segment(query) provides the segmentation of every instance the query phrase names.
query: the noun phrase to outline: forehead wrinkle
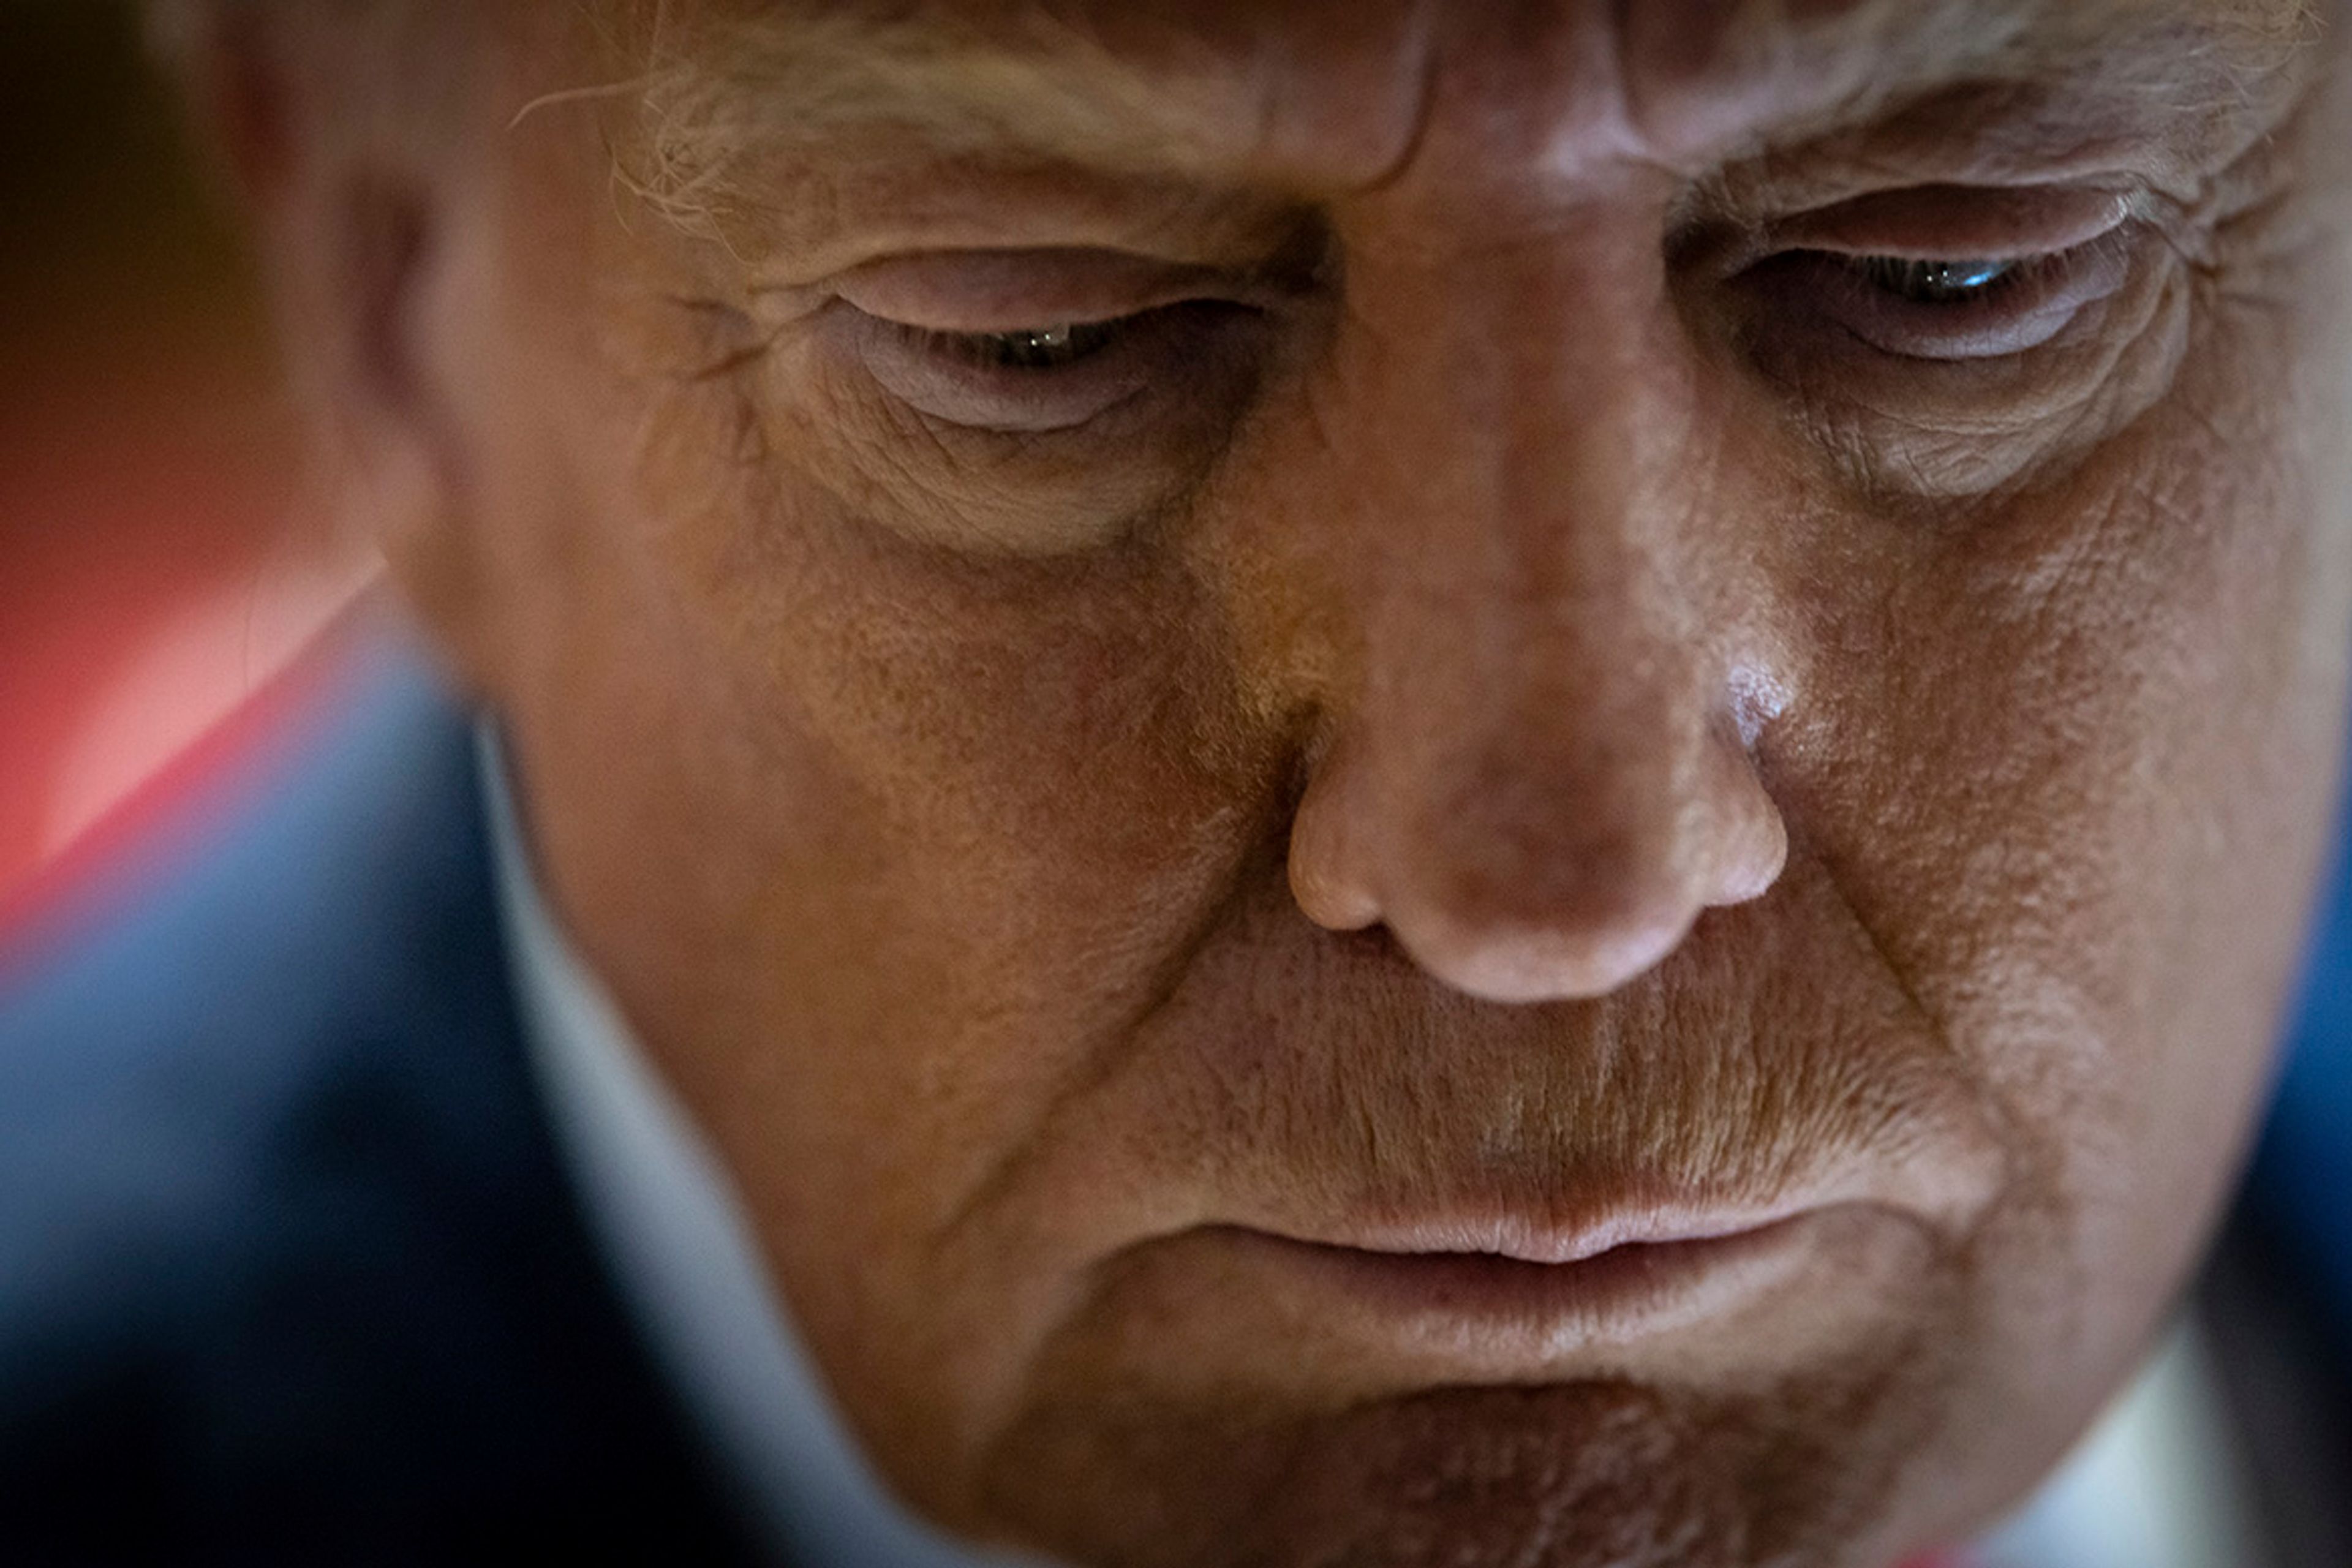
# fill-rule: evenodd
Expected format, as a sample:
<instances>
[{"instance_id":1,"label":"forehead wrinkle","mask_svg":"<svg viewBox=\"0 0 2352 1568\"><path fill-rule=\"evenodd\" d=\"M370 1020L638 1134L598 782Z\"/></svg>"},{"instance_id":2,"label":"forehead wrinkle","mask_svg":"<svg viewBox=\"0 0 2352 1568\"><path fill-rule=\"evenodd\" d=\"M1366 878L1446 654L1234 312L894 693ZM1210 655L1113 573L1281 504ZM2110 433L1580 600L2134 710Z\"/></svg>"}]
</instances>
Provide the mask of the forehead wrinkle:
<instances>
[{"instance_id":1,"label":"forehead wrinkle","mask_svg":"<svg viewBox=\"0 0 2352 1568\"><path fill-rule=\"evenodd\" d=\"M2105 131L2176 130L2178 120L2264 107L2289 64L2321 35L2329 0L1620 0L1620 67L1637 137L1663 161L1694 173L1718 161L1896 120L1957 89L2037 89L2045 103L2068 91L2105 118ZM2160 105L2167 125L2147 125L2149 105ZM2138 127L2116 123L2126 110L2144 121Z\"/></svg>"},{"instance_id":2,"label":"forehead wrinkle","mask_svg":"<svg viewBox=\"0 0 2352 1568\"><path fill-rule=\"evenodd\" d=\"M1411 82L1373 144L1321 148L1319 159L1284 121L1324 38L1248 52L1181 26L1158 28L1148 59L1113 45L1084 5L917 3L883 13L860 5L764 4L744 0L606 0L628 18L612 35L639 65L623 95L637 112L617 139L628 153L623 175L656 205L691 226L723 233L729 213L772 202L757 172L769 157L823 149L913 147L943 159L1010 153L1108 173L1280 184L1279 163L1331 189L1381 180L1421 129L1422 78L1449 17L1424 0L1393 42L1415 58L1395 62L1394 82ZM1696 175L1715 163L1896 112L1952 84L2084 79L2120 104L2135 93L2163 92L2168 115L2217 112L2252 98L2318 29L2338 0L1563 0L1526 9L1556 27L1610 26L1633 140L1651 160Z\"/></svg>"},{"instance_id":3,"label":"forehead wrinkle","mask_svg":"<svg viewBox=\"0 0 2352 1568\"><path fill-rule=\"evenodd\" d=\"M677 215L710 218L747 199L761 161L800 152L885 152L910 144L941 161L1005 155L1108 173L1181 178L1255 170L1270 184L1292 156L1319 164L1311 179L1368 178L1396 153L1384 141L1318 149L1286 129L1297 111L1299 58L1221 47L1180 28L1157 31L1149 60L1119 47L1067 6L917 5L886 16L858 7L658 3L646 7L632 52L644 63L623 95L637 113L624 140L636 164L626 172L643 194Z\"/></svg>"}]
</instances>

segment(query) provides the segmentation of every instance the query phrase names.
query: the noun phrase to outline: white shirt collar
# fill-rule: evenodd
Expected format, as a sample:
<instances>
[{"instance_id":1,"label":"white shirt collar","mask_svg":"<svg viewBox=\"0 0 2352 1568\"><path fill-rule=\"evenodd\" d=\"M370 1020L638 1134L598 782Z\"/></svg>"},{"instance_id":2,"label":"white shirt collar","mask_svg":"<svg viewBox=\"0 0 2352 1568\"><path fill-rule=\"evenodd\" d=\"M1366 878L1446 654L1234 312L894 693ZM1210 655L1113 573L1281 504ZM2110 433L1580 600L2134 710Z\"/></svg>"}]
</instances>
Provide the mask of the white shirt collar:
<instances>
[{"instance_id":1,"label":"white shirt collar","mask_svg":"<svg viewBox=\"0 0 2352 1568\"><path fill-rule=\"evenodd\" d=\"M605 991L572 949L540 894L493 731L483 728L480 752L497 863L499 897L530 1059L548 1104L557 1142L602 1252L662 1367L704 1430L753 1524L786 1562L834 1568L1014 1568L1016 1560L957 1546L916 1520L887 1495L847 1433L771 1288L732 1188L702 1136L640 1051Z\"/></svg>"},{"instance_id":2,"label":"white shirt collar","mask_svg":"<svg viewBox=\"0 0 2352 1568\"><path fill-rule=\"evenodd\" d=\"M787 1561L837 1568L1021 1568L1024 1560L953 1545L908 1514L886 1493L846 1432L772 1290L730 1185L698 1131L647 1062L603 987L573 952L540 895L493 732L484 726L480 752L496 854L499 893L527 1044L567 1164L601 1249L660 1362L702 1426L751 1515ZM2243 1510L2243 1473L2192 1325L2185 1322L2026 1509L1962 1561L1986 1568L2254 1568L2260 1562Z\"/></svg>"},{"instance_id":3,"label":"white shirt collar","mask_svg":"<svg viewBox=\"0 0 2352 1568\"><path fill-rule=\"evenodd\" d=\"M1974 1568L2262 1568L2268 1559L2247 1504L2251 1479L2193 1313L2178 1321L2148 1363L2021 1511L1963 1560Z\"/></svg>"}]
</instances>

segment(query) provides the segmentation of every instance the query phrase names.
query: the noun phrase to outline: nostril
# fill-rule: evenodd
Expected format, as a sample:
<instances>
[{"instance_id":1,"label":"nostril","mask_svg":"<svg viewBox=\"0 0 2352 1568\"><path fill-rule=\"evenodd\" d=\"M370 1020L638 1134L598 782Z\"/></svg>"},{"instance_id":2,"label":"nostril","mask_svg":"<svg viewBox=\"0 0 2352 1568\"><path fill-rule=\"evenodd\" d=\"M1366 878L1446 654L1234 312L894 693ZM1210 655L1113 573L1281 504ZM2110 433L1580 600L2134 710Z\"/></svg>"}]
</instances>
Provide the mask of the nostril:
<instances>
[{"instance_id":1,"label":"nostril","mask_svg":"<svg viewBox=\"0 0 2352 1568\"><path fill-rule=\"evenodd\" d=\"M1375 880L1373 846L1366 840L1370 828L1367 773L1351 747L1343 742L1324 760L1293 816L1286 867L1293 897L1303 913L1315 923L1335 931L1360 931L1379 924L1383 913Z\"/></svg>"},{"instance_id":2,"label":"nostril","mask_svg":"<svg viewBox=\"0 0 2352 1568\"><path fill-rule=\"evenodd\" d=\"M1787 827L1776 809L1754 814L1727 834L1706 902L1711 906L1728 906L1749 902L1764 897L1779 880L1786 866L1789 850Z\"/></svg>"},{"instance_id":3,"label":"nostril","mask_svg":"<svg viewBox=\"0 0 2352 1568\"><path fill-rule=\"evenodd\" d=\"M1707 792L1711 805L1707 866L1703 876L1702 898L1710 908L1745 903L1763 897L1777 883L1785 868L1790 847L1786 819L1766 788L1747 749L1718 745L1710 751L1709 765L1714 773Z\"/></svg>"}]
</instances>

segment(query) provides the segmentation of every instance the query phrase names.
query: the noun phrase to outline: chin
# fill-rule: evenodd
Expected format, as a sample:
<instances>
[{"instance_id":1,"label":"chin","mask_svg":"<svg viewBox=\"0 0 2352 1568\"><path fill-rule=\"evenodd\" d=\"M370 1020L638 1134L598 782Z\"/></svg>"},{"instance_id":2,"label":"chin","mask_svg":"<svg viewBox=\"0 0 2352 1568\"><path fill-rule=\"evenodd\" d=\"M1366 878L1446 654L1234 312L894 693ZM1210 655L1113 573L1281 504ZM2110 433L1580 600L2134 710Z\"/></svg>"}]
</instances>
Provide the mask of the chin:
<instances>
[{"instance_id":1,"label":"chin","mask_svg":"<svg viewBox=\"0 0 2352 1568\"><path fill-rule=\"evenodd\" d=\"M1742 1393L1706 1394L1599 1380L1548 1385L1437 1388L1307 1415L1257 1408L1233 1393L1180 1402L1066 1387L1034 1408L996 1453L988 1487L998 1533L1066 1560L1110 1568L1881 1568L1905 1548L1901 1485L1932 1436L1945 1370L1914 1346L1888 1347L1870 1365Z\"/></svg>"}]
</instances>

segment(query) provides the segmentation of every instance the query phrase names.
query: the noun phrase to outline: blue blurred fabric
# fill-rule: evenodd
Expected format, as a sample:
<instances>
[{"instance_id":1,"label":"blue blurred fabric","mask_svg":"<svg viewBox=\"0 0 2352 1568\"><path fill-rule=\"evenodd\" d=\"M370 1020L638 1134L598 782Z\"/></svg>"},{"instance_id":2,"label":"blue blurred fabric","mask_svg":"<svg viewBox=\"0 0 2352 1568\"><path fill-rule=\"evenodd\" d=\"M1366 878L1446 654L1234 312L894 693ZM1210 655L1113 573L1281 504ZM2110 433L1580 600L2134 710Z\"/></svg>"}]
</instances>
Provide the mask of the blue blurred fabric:
<instances>
[{"instance_id":1,"label":"blue blurred fabric","mask_svg":"<svg viewBox=\"0 0 2352 1568\"><path fill-rule=\"evenodd\" d=\"M2246 1186L2243 1204L2282 1253L2300 1258L2328 1320L2335 1344L2352 1361L2352 782L2347 782L2345 805L2339 810L2336 847L2318 918L2308 943L2301 988L2289 1016L2284 1066Z\"/></svg>"},{"instance_id":2,"label":"blue blurred fabric","mask_svg":"<svg viewBox=\"0 0 2352 1568\"><path fill-rule=\"evenodd\" d=\"M615 1303L566 1185L524 1058L497 917L468 722L416 658L378 652L294 769L249 799L209 805L186 841L0 956L0 1563L727 1562L740 1552L685 1424Z\"/></svg>"}]
</instances>

